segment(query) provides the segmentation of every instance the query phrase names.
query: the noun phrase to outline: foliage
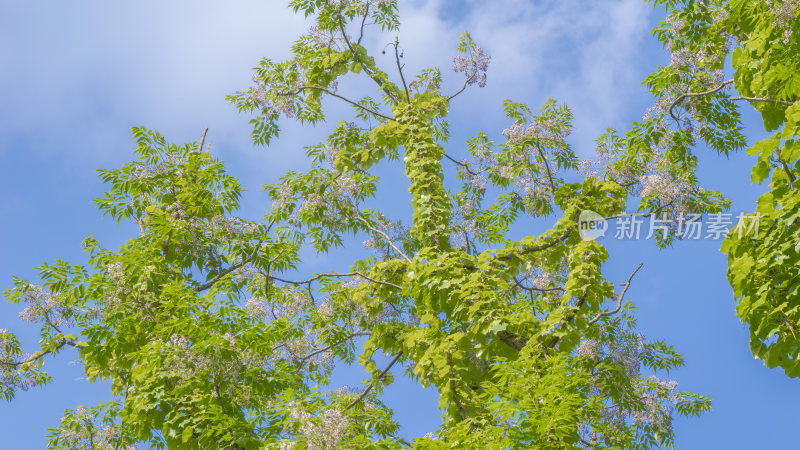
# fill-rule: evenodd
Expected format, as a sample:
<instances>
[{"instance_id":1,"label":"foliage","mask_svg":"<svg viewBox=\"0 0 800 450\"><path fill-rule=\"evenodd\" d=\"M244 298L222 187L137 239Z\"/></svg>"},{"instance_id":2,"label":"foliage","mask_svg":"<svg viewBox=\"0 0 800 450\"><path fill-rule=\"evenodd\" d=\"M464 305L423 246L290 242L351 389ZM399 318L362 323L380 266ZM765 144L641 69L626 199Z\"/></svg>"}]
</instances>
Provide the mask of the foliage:
<instances>
[{"instance_id":1,"label":"foliage","mask_svg":"<svg viewBox=\"0 0 800 450\"><path fill-rule=\"evenodd\" d=\"M686 115L674 117L674 124L681 130L701 128L720 117L729 131L719 143L739 142L738 130L741 126L735 101L748 102L761 113L765 131L776 133L748 148L748 155L756 158L751 177L752 182L761 183L769 179L768 190L759 198L755 212L742 217L737 227L729 232L721 250L728 255L728 277L738 302L736 313L750 329L750 347L755 357L761 359L770 367L781 366L789 377L800 377L800 274L797 269L800 262L800 210L797 179L800 174L800 146L797 139L800 129L800 1L734 1L665 2L668 18L655 32L673 55L673 64L657 71L649 78L653 88L667 92L658 102L670 105L669 112L682 107ZM722 64L730 53L734 78L722 81ZM727 94L733 87L739 95ZM714 149L717 139L707 143Z\"/></svg>"},{"instance_id":2,"label":"foliage","mask_svg":"<svg viewBox=\"0 0 800 450\"><path fill-rule=\"evenodd\" d=\"M17 388L46 382L42 357L75 346L89 380L110 379L116 403L69 413L51 435L51 446L70 446L107 424L123 444L137 440L159 448L323 448L574 447L641 448L673 444L672 414L697 415L711 407L704 397L676 390L676 383L656 377L683 364L681 356L661 341L647 341L635 331L632 304L624 298L638 267L618 294L601 273L609 254L599 242L579 238L577 218L586 209L609 217L621 214L630 195L642 195L641 212L669 216L722 210L728 203L719 193L698 187L690 147L699 136L722 153L743 146L736 115L725 96L701 101L698 132L681 121L674 130L663 125L665 112L645 120L622 138L612 131L600 139L600 160L581 164L567 142L572 116L567 107L548 100L536 113L521 102L503 102L510 123L498 145L482 130L467 142L468 159L458 160L445 153L449 125L446 118L455 98L471 85L484 86L490 58L468 33L461 36L453 69L465 75L462 87L451 95L444 94L440 69L426 69L407 84L398 39L388 48L397 70L390 77L362 45L366 25L373 24L392 34L400 26L395 0L337 1L293 0L289 6L315 20L315 26L295 42L288 61L263 60L255 70L255 86L229 98L240 111L253 113L253 141L266 145L278 138L282 117L313 125L326 120L322 99L345 102L354 108L353 119L339 122L325 142L305 148L311 164L306 172L291 172L265 188L275 202L262 223L233 218L242 189L200 143L173 145L152 130L134 129L139 160L99 174L111 189L96 202L103 214L137 223L141 233L113 252L89 237L83 244L90 258L86 266L60 262L40 266L41 286L17 279L5 298L29 304L22 318L42 324L41 351L24 356L17 338L3 330L1 360L4 395L9 400ZM437 433L405 442L390 409L379 400L397 365L422 386L436 386L444 420ZM413 212L410 229L373 206L380 181L374 168L383 160L402 160ZM352 262L349 273L321 273L294 281L304 244L323 254L343 245L352 234L365 236L372 255ZM369 375L362 389L326 389L334 361L351 365L357 361ZM510 227L527 216L555 222L543 235L514 238ZM337 92L339 78L359 77L379 93L353 100ZM662 77L696 86L715 80L708 74L685 78L657 74L650 82L655 92ZM444 160L453 161L458 176L445 178ZM389 365L377 366L382 354Z\"/></svg>"}]
</instances>

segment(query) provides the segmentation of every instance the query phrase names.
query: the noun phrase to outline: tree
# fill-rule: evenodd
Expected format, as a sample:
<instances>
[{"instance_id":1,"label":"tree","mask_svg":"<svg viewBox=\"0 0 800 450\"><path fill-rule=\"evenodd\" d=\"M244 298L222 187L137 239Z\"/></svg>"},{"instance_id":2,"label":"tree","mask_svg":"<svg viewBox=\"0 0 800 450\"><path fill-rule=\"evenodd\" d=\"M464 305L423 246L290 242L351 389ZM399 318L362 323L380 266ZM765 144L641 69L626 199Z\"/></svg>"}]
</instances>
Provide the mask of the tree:
<instances>
[{"instance_id":1,"label":"tree","mask_svg":"<svg viewBox=\"0 0 800 450\"><path fill-rule=\"evenodd\" d=\"M354 117L340 122L325 142L305 149L311 163L306 173L290 172L266 189L275 202L262 223L234 218L242 189L200 142L175 146L153 130L134 129L138 159L117 169L99 171L109 190L96 202L104 215L137 222L141 233L114 252L87 237L88 266L59 262L40 266L41 284L17 279L5 298L26 305L22 318L42 324L41 350L26 356L12 333L0 333L3 396L10 400L18 389L46 383L45 357L75 346L89 379L111 379L114 401L69 412L50 436L52 447L125 446L140 441L169 448L352 447L646 447L672 444L672 414L698 415L710 407L707 398L676 390L676 383L656 376L684 363L680 355L661 341L648 341L636 332L632 304L624 297L641 265L635 268L619 293L600 271L609 254L599 242L580 238L579 214L587 209L608 217L623 213L629 195L641 195L641 213L677 218L684 212L719 212L728 205L721 194L698 187L692 158L687 152L696 136L684 129L668 133L647 120L623 138L611 131L600 139L600 160L581 164L567 142L572 118L568 108L549 100L536 112L520 102L503 102L510 125L499 144L479 130L467 143L466 159L446 154L449 109L469 86L484 86L490 58L468 33L459 40L453 69L465 75L462 87L451 95L441 90L441 70L432 67L407 80L398 38L387 48L395 61L390 73L381 69L362 44L367 23L392 34L398 31L397 3L385 0L337 1L293 0L291 8L315 19L315 27L296 41L288 61L263 60L256 70L255 86L229 98L241 111L253 114L253 141L267 145L278 137L281 117L312 125L326 120L322 99L345 102L354 108ZM393 380L391 369L403 366L409 378L437 389L444 415L438 434L405 441L379 393ZM408 229L375 207L376 163L402 158L414 212ZM297 280L300 249L307 244L322 254L345 244L349 234L367 236L372 255L352 262L349 273L328 272ZM354 364L357 360L369 375L360 390L319 389L329 378L333 363ZM740 145L731 109L713 116L717 129L698 133L724 151ZM510 226L526 215L555 224L544 234L515 239ZM361 80L377 97L348 97L337 92L337 81L345 76ZM669 243L676 233L664 231L661 242ZM389 363L379 367L375 358L383 354Z\"/></svg>"},{"instance_id":2,"label":"tree","mask_svg":"<svg viewBox=\"0 0 800 450\"><path fill-rule=\"evenodd\" d=\"M666 6L667 19L657 31L657 36L672 53L672 64L655 71L646 82L658 101L646 125L647 133L630 133L628 143L654 130L672 136L698 135L712 148L723 153L745 147L737 102L747 102L763 115L764 130L775 134L748 147L748 155L758 157L751 174L751 182L760 183L770 178L768 190L760 197L755 212L741 217L736 228L727 234L721 251L728 255L728 277L738 303L736 311L741 320L750 327L750 347L754 356L770 367L781 366L789 377L800 377L800 274L797 269L800 262L800 210L797 180L800 173L800 148L797 138L800 133L800 62L800 1L701 1L684 3L658 0ZM724 80L722 68L728 54L731 58L733 78ZM732 87L738 94L729 93Z\"/></svg>"}]
</instances>

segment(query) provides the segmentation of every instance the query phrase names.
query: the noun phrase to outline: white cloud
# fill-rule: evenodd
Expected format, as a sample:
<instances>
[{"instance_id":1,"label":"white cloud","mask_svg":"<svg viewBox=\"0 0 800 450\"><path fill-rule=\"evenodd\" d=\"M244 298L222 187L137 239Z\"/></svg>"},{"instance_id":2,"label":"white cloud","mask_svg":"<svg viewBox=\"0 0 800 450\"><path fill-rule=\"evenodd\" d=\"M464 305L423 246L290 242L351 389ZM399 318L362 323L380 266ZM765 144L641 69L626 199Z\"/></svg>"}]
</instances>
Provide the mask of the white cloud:
<instances>
[{"instance_id":1,"label":"white cloud","mask_svg":"<svg viewBox=\"0 0 800 450\"><path fill-rule=\"evenodd\" d=\"M232 2L147 0L136 2L51 3L46 6L30 2L6 6L0 29L0 49L5 59L0 78L2 89L0 155L9 150L14 137L27 140L34 151L63 158L66 147L99 164L128 158L127 127L141 124L162 130L176 140L193 139L205 125L212 128L212 141L222 141L249 152L246 121L222 100L225 94L249 86L250 69L261 56L284 57L292 40L309 25L282 5L254 0ZM615 0L606 2L497 0L490 2L477 1L413 0L400 2L403 24L400 37L408 76L433 64L442 68L452 91L459 87L463 76L449 71L458 35L467 29L493 56L487 89L471 89L455 103L452 122L457 131L479 128L496 133L507 125L499 114L503 98L514 98L536 107L549 97L568 103L576 113L576 140L581 154L598 132L611 123L627 123L633 118L622 116L631 95L642 92L637 86L645 71L636 68L637 55L645 38L648 8L635 0ZM393 70L393 56L378 53L394 36L381 35L368 42L378 61ZM302 152L283 150L253 157L263 161L294 160ZM289 136L279 148L298 147L298 141Z\"/></svg>"}]
</instances>

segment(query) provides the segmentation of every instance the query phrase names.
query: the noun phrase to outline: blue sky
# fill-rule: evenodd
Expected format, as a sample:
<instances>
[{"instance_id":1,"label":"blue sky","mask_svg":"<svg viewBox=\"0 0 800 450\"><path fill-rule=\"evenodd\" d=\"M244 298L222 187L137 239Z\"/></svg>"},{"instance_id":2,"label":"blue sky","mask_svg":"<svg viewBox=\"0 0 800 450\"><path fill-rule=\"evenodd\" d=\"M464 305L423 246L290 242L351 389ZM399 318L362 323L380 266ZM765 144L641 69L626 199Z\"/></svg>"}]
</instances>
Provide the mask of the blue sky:
<instances>
[{"instance_id":1,"label":"blue sky","mask_svg":"<svg viewBox=\"0 0 800 450\"><path fill-rule=\"evenodd\" d=\"M282 139L266 150L251 147L247 120L223 100L224 95L249 86L251 69L262 55L281 60L294 37L309 25L277 2L242 0L231 2L148 1L4 2L0 7L0 285L5 290L14 275L35 280L33 268L45 260L83 261L79 242L90 234L112 248L135 234L132 226L101 219L90 201L103 192L94 170L118 166L133 157L129 127L141 125L159 130L174 142L196 140L205 126L214 151L246 188L241 215L260 218L270 203L258 186L304 164L301 146L319 141L327 127L305 130L285 123ZM470 1L400 1L403 23L400 38L409 72L437 64L448 74L458 34L467 29L492 56L487 88L469 90L455 102L450 118L453 135L447 152L462 155L462 141L481 129L495 136L508 125L501 115L501 99L511 98L536 107L551 97L568 104L576 116L571 142L580 156L591 156L594 138L610 125L623 129L642 114L651 102L640 83L654 65L667 63L668 57L648 32L659 15L638 0L534 2L520 0ZM609 279L622 283L638 263L645 263L626 296L636 304L640 328L650 339L664 339L686 356L686 367L670 375L684 388L712 397L713 411L699 419L676 421L677 448L788 448L796 446L794 429L800 410L800 384L766 368L749 354L746 331L735 316L731 290L725 279L725 258L718 253L719 241L687 241L659 251L652 241L605 241L612 256L604 269ZM9 449L44 448L44 428L57 425L62 409L109 399L107 387L81 382L75 354L66 352L47 363L56 379L51 385L20 394L13 403L0 403L0 435ZM744 153L725 159L700 149L702 183L722 190L733 199L733 213L750 210L762 188L749 185L750 161ZM436 429L439 415L434 394L400 382L387 391L387 402L396 409L408 438ZM34 344L37 330L16 319L17 309L0 302L0 325ZM309 260L309 272L347 264L345 251ZM337 371L335 381L355 385L364 374L359 369ZM759 117L745 114L750 143L762 136ZM389 177L382 196L404 191L405 181L397 175ZM392 37L380 36L367 44L378 51ZM455 89L459 79L449 74L445 86ZM533 231L549 223L530 223Z\"/></svg>"}]
</instances>

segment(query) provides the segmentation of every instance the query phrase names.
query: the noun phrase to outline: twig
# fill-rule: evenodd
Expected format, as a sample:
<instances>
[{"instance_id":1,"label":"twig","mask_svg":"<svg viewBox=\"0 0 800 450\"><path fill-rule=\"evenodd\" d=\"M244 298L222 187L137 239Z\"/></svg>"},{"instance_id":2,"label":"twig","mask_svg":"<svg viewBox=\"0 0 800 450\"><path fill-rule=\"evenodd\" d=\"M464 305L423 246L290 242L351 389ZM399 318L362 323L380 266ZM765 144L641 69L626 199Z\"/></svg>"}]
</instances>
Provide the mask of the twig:
<instances>
[{"instance_id":1,"label":"twig","mask_svg":"<svg viewBox=\"0 0 800 450\"><path fill-rule=\"evenodd\" d=\"M20 366L42 358L47 355L58 351L64 347L68 345L75 348L84 348L87 346L85 344L77 343L70 341L66 339L62 339L59 343L54 350L47 350L42 352L38 352L34 354L28 358L17 362L10 362L0 361L0 365L11 367L15 368Z\"/></svg>"},{"instance_id":2,"label":"twig","mask_svg":"<svg viewBox=\"0 0 800 450\"><path fill-rule=\"evenodd\" d=\"M448 102L463 92L466 88L469 83L477 74L477 68L464 82L461 88L456 92L448 97L447 100Z\"/></svg>"},{"instance_id":3,"label":"twig","mask_svg":"<svg viewBox=\"0 0 800 450\"><path fill-rule=\"evenodd\" d=\"M251 255L238 263L232 265L226 269L221 271L212 279L196 288L196 292L201 292L212 287L215 284L222 278L232 272L251 262L256 255L261 246L261 242L259 242Z\"/></svg>"},{"instance_id":4,"label":"twig","mask_svg":"<svg viewBox=\"0 0 800 450\"><path fill-rule=\"evenodd\" d=\"M564 291L564 289L560 287L550 288L541 288L524 286L516 277L512 277L518 287L524 290L528 291L545 292Z\"/></svg>"},{"instance_id":5,"label":"twig","mask_svg":"<svg viewBox=\"0 0 800 450\"><path fill-rule=\"evenodd\" d=\"M469 174L473 176L477 176L478 174L470 169L468 164L458 161L453 158L446 153L444 153L444 156L451 161L457 165L464 167L464 168Z\"/></svg>"},{"instance_id":6,"label":"twig","mask_svg":"<svg viewBox=\"0 0 800 450\"><path fill-rule=\"evenodd\" d=\"M523 255L536 252L547 249L556 245L560 243L569 237L574 229L570 228L552 241L546 242L536 245L531 246L523 249L518 252L519 255ZM498 258L499 261L506 261L512 258L511 254Z\"/></svg>"},{"instance_id":7,"label":"twig","mask_svg":"<svg viewBox=\"0 0 800 450\"><path fill-rule=\"evenodd\" d=\"M394 121L394 118L387 116L349 99L322 87L316 86L302 86L294 92L286 93L279 93L280 96L292 96L297 94L306 90L316 90L338 98L378 117L380 117L388 121Z\"/></svg>"},{"instance_id":8,"label":"twig","mask_svg":"<svg viewBox=\"0 0 800 450\"><path fill-rule=\"evenodd\" d=\"M402 72L403 67L400 63L400 56L398 52L399 42L398 37L395 37L394 47L397 67L399 72L404 89L408 103L410 103L410 96L409 91L404 77L403 70Z\"/></svg>"},{"instance_id":9,"label":"twig","mask_svg":"<svg viewBox=\"0 0 800 450\"><path fill-rule=\"evenodd\" d=\"M299 359L303 362L319 354L329 350L355 337L366 336L372 333L368 331L362 331L360 332L356 332L351 334L347 337L335 343L322 348L316 350Z\"/></svg>"},{"instance_id":10,"label":"twig","mask_svg":"<svg viewBox=\"0 0 800 450\"><path fill-rule=\"evenodd\" d=\"M775 103L783 105L790 106L794 104L794 102L787 101L774 99L765 98L761 98L740 96L730 98L730 100L742 100L754 102L760 102Z\"/></svg>"},{"instance_id":11,"label":"twig","mask_svg":"<svg viewBox=\"0 0 800 450\"><path fill-rule=\"evenodd\" d=\"M351 43L344 28L344 21L340 15L339 17L339 28L345 42L352 54L354 61L361 63L362 69L379 87L385 93L396 103L399 103L399 101L388 88L387 88L381 80L374 76L374 72L362 63Z\"/></svg>"},{"instance_id":12,"label":"twig","mask_svg":"<svg viewBox=\"0 0 800 450\"><path fill-rule=\"evenodd\" d=\"M605 312L600 313L587 323L591 325L599 321L603 317L609 316L617 313L621 309L623 298L629 287L632 279L635 275L641 268L643 265L641 262L632 273L624 284L624 288L617 300L617 304L615 309Z\"/></svg>"},{"instance_id":13,"label":"twig","mask_svg":"<svg viewBox=\"0 0 800 450\"><path fill-rule=\"evenodd\" d=\"M375 383L370 383L366 389L352 402L345 408L345 411L349 410L358 403L373 389ZM391 361L381 373L377 377L380 381L384 378L386 374L402 355L404 351L400 351Z\"/></svg>"},{"instance_id":14,"label":"twig","mask_svg":"<svg viewBox=\"0 0 800 450\"><path fill-rule=\"evenodd\" d=\"M357 276L365 279L371 282L403 290L401 286L388 282L378 280L368 276L360 272L356 271L355 272L343 273L322 273L318 274L313 277L306 280L288 280L273 276L274 275L267 275L268 278L284 283L296 285L309 285L313 282L326 277L350 277Z\"/></svg>"},{"instance_id":15,"label":"twig","mask_svg":"<svg viewBox=\"0 0 800 450\"><path fill-rule=\"evenodd\" d=\"M368 228L372 231L382 236L392 248L408 262L410 263L411 259L394 244L387 234L382 231L375 228L365 219L359 215L353 217L364 224Z\"/></svg>"}]
</instances>

